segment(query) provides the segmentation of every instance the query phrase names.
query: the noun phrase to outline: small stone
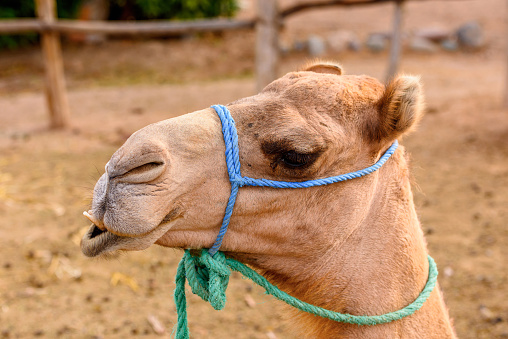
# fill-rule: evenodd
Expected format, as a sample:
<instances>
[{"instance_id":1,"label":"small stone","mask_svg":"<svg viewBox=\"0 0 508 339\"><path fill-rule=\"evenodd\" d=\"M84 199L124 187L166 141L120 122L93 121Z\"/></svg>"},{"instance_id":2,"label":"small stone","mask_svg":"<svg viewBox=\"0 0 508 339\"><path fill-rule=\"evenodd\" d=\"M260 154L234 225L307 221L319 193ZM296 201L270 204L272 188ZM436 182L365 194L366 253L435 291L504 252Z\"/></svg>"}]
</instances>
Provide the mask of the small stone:
<instances>
[{"instance_id":1,"label":"small stone","mask_svg":"<svg viewBox=\"0 0 508 339\"><path fill-rule=\"evenodd\" d=\"M158 318L154 315L149 315L147 318L148 323L149 323L153 330L156 334L160 335L165 333L165 329L164 327Z\"/></svg>"},{"instance_id":2,"label":"small stone","mask_svg":"<svg viewBox=\"0 0 508 339\"><path fill-rule=\"evenodd\" d=\"M453 268L452 268L448 266L444 268L443 273L445 277L449 277L453 276L454 272Z\"/></svg>"},{"instance_id":3,"label":"small stone","mask_svg":"<svg viewBox=\"0 0 508 339\"><path fill-rule=\"evenodd\" d=\"M376 33L369 35L369 36L366 42L366 45L369 50L373 52L379 52L384 51L387 47L387 37L383 34Z\"/></svg>"},{"instance_id":4,"label":"small stone","mask_svg":"<svg viewBox=\"0 0 508 339\"><path fill-rule=\"evenodd\" d=\"M247 306L251 308L254 308L256 306L256 302L250 294L246 294L244 298L245 301Z\"/></svg>"},{"instance_id":5,"label":"small stone","mask_svg":"<svg viewBox=\"0 0 508 339\"><path fill-rule=\"evenodd\" d=\"M456 51L460 48L456 39L450 39L452 38L444 40L440 43L441 48L447 51L454 52L452 51Z\"/></svg>"},{"instance_id":6,"label":"small stone","mask_svg":"<svg viewBox=\"0 0 508 339\"><path fill-rule=\"evenodd\" d=\"M305 51L307 49L308 45L308 43L304 41L297 40L293 43L293 47L294 51L299 52Z\"/></svg>"},{"instance_id":7,"label":"small stone","mask_svg":"<svg viewBox=\"0 0 508 339\"><path fill-rule=\"evenodd\" d=\"M457 31L457 37L459 44L463 47L467 49L479 49L485 45L485 40L483 30L480 25L476 22L469 22L460 27Z\"/></svg>"},{"instance_id":8,"label":"small stone","mask_svg":"<svg viewBox=\"0 0 508 339\"><path fill-rule=\"evenodd\" d=\"M308 40L308 44L309 54L312 56L322 56L326 51L326 46L323 38L320 37L316 35L311 35Z\"/></svg>"},{"instance_id":9,"label":"small stone","mask_svg":"<svg viewBox=\"0 0 508 339\"><path fill-rule=\"evenodd\" d=\"M484 320L489 321L490 321L495 318L495 316L493 312L484 305L480 305L479 310L480 314Z\"/></svg>"},{"instance_id":10,"label":"small stone","mask_svg":"<svg viewBox=\"0 0 508 339\"><path fill-rule=\"evenodd\" d=\"M437 48L435 44L431 41L424 38L419 37L415 37L411 40L410 45L410 47L413 51L427 53L433 53L437 51Z\"/></svg>"},{"instance_id":11,"label":"small stone","mask_svg":"<svg viewBox=\"0 0 508 339\"><path fill-rule=\"evenodd\" d=\"M277 339L277 337L273 331L270 331L266 333L268 339Z\"/></svg>"},{"instance_id":12,"label":"small stone","mask_svg":"<svg viewBox=\"0 0 508 339\"><path fill-rule=\"evenodd\" d=\"M360 40L358 39L356 40L350 41L348 46L351 51L357 52L361 50L362 48L362 44Z\"/></svg>"}]
</instances>

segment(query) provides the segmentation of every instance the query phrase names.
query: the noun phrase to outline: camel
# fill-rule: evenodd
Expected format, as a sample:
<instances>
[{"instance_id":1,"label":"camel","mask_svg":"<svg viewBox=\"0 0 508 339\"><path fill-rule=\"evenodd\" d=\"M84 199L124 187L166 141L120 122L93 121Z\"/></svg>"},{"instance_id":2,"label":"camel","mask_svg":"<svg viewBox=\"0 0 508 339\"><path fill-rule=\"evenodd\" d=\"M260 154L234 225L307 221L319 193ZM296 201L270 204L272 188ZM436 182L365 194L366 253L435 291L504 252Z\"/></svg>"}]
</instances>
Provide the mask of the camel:
<instances>
[{"instance_id":1,"label":"camel","mask_svg":"<svg viewBox=\"0 0 508 339\"><path fill-rule=\"evenodd\" d=\"M229 226L220 249L226 255L250 266L282 290L303 301L329 310L356 315L376 315L398 310L413 302L427 282L429 267L426 245L414 205L405 150L401 145L379 170L363 177L329 185L297 189L279 189L267 187L240 187ZM345 75L339 65L318 62L276 80L256 95L238 100L226 105L236 123L242 176L294 182L328 177L358 170L373 165L394 141L413 130L423 115L423 95L419 77L398 75L385 86L370 76ZM111 158L95 187L91 210L83 213L93 223L80 245L84 254L93 257L124 250L142 250L154 244L172 248L191 249L210 248L216 239L230 192L221 122L212 107L150 125L134 133ZM340 323L291 309L296 326L305 338L456 338L440 289L437 285L419 311L408 317L383 325L363 326Z\"/></svg>"}]
</instances>

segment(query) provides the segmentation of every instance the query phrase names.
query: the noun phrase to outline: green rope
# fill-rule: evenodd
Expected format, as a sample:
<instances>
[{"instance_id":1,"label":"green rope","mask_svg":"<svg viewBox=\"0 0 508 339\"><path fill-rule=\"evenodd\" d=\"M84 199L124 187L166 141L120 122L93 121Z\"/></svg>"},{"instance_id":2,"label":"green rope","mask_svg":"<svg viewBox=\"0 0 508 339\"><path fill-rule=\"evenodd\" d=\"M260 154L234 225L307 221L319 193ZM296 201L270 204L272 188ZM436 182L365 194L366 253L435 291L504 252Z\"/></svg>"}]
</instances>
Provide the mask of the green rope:
<instances>
[{"instance_id":1,"label":"green rope","mask_svg":"<svg viewBox=\"0 0 508 339\"><path fill-rule=\"evenodd\" d=\"M426 285L415 301L402 309L381 315L371 316L362 316L338 313L309 304L291 296L270 283L267 279L245 265L233 259L225 257L224 253L218 252L212 257L207 250L202 249L200 256L193 256L187 249L178 267L176 278L175 301L177 308L178 319L175 339L189 339L189 333L187 318L185 288L185 280L188 279L192 292L211 304L214 309L219 310L225 307L226 298L225 294L232 269L240 273L265 289L267 293L300 310L339 322L361 325L376 325L391 322L408 316L420 309L434 288L436 283L438 272L434 260L428 255L429 267L429 275Z\"/></svg>"}]
</instances>

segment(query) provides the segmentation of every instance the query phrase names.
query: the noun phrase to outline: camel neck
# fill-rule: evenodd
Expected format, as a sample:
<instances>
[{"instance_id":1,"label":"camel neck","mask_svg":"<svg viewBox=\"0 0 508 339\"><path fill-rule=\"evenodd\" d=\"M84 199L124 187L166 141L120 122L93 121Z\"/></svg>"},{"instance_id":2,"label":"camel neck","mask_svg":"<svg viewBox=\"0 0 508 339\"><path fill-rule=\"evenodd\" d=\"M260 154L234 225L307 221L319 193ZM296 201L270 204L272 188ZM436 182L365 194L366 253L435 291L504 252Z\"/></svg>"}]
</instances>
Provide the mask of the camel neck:
<instances>
[{"instance_id":1,"label":"camel neck","mask_svg":"<svg viewBox=\"0 0 508 339\"><path fill-rule=\"evenodd\" d=\"M305 252L295 256L278 255L253 257L244 261L259 269L264 276L282 290L303 301L332 311L357 315L380 315L400 309L412 303L418 296L427 282L428 272L427 250L416 214L408 179L394 172L386 181L386 174L382 182L376 174L363 182L367 196L355 206L358 213L353 216L335 212L344 210L332 208L327 211L328 224L319 226L330 231L325 235L329 240L317 239L316 243L310 243ZM425 305L412 316L389 324L370 326L360 326L338 323L294 310L298 325L312 338L335 338L352 336L369 337L389 337L394 333L409 333L414 326L414 322L425 322L438 314L440 326L435 327L436 337L446 338L454 337L438 286ZM349 194L345 184L339 192L331 192L332 195ZM315 227L317 225L303 225L302 227Z\"/></svg>"}]
</instances>

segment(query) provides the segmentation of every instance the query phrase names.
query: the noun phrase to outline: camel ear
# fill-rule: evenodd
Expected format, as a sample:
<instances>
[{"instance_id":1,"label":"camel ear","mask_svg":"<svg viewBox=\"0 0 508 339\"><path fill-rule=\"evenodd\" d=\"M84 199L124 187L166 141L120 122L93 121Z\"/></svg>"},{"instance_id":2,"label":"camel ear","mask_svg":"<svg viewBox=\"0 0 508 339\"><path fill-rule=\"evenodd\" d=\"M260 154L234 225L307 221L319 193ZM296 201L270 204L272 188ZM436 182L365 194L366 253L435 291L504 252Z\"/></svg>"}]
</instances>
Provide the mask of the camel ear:
<instances>
[{"instance_id":1,"label":"camel ear","mask_svg":"<svg viewBox=\"0 0 508 339\"><path fill-rule=\"evenodd\" d=\"M389 82L379 102L379 123L375 134L378 139L395 139L411 131L418 123L423 115L423 110L424 106L423 99L422 88L419 77L413 76L402 75Z\"/></svg>"},{"instance_id":2,"label":"camel ear","mask_svg":"<svg viewBox=\"0 0 508 339\"><path fill-rule=\"evenodd\" d=\"M343 71L340 65L334 63L328 62L315 62L313 63L308 65L302 70L318 73L325 73L338 75L342 75Z\"/></svg>"}]
</instances>

